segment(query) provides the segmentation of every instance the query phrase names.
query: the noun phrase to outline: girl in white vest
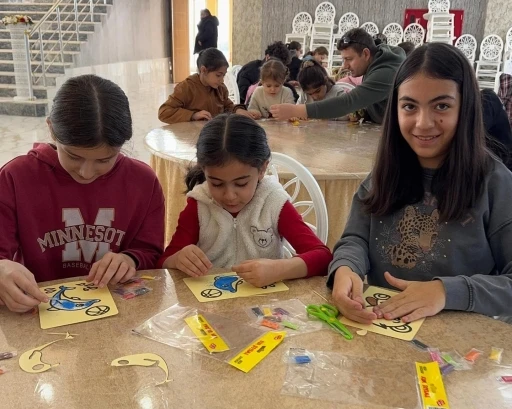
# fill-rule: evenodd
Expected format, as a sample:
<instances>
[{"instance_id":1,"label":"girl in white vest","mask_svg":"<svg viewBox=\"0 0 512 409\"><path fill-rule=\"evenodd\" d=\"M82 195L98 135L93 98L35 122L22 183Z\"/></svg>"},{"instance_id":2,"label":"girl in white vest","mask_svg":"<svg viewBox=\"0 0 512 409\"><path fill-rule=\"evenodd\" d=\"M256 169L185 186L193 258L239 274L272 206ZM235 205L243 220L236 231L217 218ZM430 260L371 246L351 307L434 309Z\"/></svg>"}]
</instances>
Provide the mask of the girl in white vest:
<instances>
[{"instance_id":1,"label":"girl in white vest","mask_svg":"<svg viewBox=\"0 0 512 409\"><path fill-rule=\"evenodd\" d=\"M325 274L332 255L329 249L321 242L304 222L289 200L288 194L274 177L265 175L271 154L265 131L251 118L233 114L219 116L208 122L201 131L197 144L197 164L186 176L187 192L187 205L180 215L177 229L158 266L163 268L178 269L193 277L205 275L213 267L230 269L255 286L265 286L281 280L306 277ZM283 237L296 249L297 257L284 259Z\"/></svg>"}]
</instances>

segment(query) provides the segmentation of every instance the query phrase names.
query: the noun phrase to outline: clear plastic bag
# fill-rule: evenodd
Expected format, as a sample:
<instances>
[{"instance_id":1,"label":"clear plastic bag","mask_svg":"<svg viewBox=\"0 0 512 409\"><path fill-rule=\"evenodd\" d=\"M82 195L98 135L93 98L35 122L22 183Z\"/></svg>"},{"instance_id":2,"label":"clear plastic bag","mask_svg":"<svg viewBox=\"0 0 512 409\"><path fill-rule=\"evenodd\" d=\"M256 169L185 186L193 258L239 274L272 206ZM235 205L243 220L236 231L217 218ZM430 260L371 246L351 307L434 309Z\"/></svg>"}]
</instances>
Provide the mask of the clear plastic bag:
<instances>
[{"instance_id":1,"label":"clear plastic bag","mask_svg":"<svg viewBox=\"0 0 512 409\"><path fill-rule=\"evenodd\" d=\"M415 409L420 408L420 403L414 363L409 363L343 355L339 353L329 352L302 350L300 354L309 356L311 363L295 363L289 358L298 352L287 352L285 359L288 363L282 394L306 398L340 402L347 405L367 405L373 408L392 408ZM388 376L392 373L401 373L399 377Z\"/></svg>"},{"instance_id":2,"label":"clear plastic bag","mask_svg":"<svg viewBox=\"0 0 512 409\"><path fill-rule=\"evenodd\" d=\"M235 357L245 348L266 332L258 328L212 313L194 308L181 306L177 304L163 311L149 319L133 330L135 334L140 335L164 344L190 352L208 356L226 362ZM211 327L222 339L230 350L219 352L209 352L198 337L194 333L185 320L186 318L202 315Z\"/></svg>"},{"instance_id":3,"label":"clear plastic bag","mask_svg":"<svg viewBox=\"0 0 512 409\"><path fill-rule=\"evenodd\" d=\"M287 337L318 331L325 328L322 322L316 319L312 320L308 316L305 305L299 299L289 299L291 300L277 301L266 304L253 306L246 309L246 311L251 320L251 326L263 329L267 331L277 330L286 332Z\"/></svg>"}]
</instances>

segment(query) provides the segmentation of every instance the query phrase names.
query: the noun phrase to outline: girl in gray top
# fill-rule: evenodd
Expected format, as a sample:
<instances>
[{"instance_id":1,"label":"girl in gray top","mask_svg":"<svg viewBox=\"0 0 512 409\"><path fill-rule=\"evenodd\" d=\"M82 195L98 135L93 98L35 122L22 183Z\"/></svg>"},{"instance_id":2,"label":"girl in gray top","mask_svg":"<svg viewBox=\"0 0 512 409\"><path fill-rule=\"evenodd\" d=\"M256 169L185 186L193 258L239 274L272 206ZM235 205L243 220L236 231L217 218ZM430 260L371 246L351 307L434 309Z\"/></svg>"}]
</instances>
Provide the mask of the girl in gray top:
<instances>
[{"instance_id":1,"label":"girl in gray top","mask_svg":"<svg viewBox=\"0 0 512 409\"><path fill-rule=\"evenodd\" d=\"M474 71L462 53L454 47L438 43L431 43L415 50L400 67L395 78L384 122L382 138L372 174L363 182L354 197L351 211L344 233L335 247L334 258L329 270L328 286L332 287L335 302L346 317L367 324L378 318L393 319L401 317L405 323L436 314L444 309L470 311L493 316L512 315L512 208L512 173L486 149L480 97ZM362 296L365 275L371 285L397 288L403 292L370 310L366 310Z\"/></svg>"}]
</instances>

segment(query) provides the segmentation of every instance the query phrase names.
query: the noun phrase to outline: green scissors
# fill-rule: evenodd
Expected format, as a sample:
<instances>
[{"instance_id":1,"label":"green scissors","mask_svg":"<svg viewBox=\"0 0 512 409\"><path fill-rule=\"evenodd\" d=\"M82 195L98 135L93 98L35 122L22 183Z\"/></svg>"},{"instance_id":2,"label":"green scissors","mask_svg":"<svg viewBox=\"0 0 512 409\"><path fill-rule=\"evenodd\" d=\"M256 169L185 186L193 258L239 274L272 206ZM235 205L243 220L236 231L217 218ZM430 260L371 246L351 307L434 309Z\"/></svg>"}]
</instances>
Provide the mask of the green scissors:
<instances>
[{"instance_id":1,"label":"green scissors","mask_svg":"<svg viewBox=\"0 0 512 409\"><path fill-rule=\"evenodd\" d=\"M309 305L306 307L307 313L318 318L326 323L348 340L354 339L352 333L336 318L339 314L338 310L335 306L328 304L322 304L320 305Z\"/></svg>"}]
</instances>

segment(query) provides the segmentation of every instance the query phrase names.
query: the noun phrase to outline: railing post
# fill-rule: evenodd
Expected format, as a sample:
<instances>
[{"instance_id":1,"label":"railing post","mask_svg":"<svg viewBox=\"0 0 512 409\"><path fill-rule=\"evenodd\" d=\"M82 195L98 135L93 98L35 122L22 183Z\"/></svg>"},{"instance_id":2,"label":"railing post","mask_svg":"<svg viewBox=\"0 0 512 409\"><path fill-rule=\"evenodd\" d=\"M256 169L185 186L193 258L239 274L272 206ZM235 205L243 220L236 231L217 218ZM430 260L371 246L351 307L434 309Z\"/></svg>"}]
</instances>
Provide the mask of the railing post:
<instances>
[{"instance_id":1,"label":"railing post","mask_svg":"<svg viewBox=\"0 0 512 409\"><path fill-rule=\"evenodd\" d=\"M25 31L24 38L25 43L26 59L27 68L28 86L29 98L30 100L34 100L33 86L32 81L31 60L30 54L29 35L28 31Z\"/></svg>"},{"instance_id":2,"label":"railing post","mask_svg":"<svg viewBox=\"0 0 512 409\"><path fill-rule=\"evenodd\" d=\"M63 43L62 38L61 21L60 10L60 6L56 8L57 14L58 25L59 37L59 42L60 50L61 62L64 63L64 58Z\"/></svg>"},{"instance_id":3,"label":"railing post","mask_svg":"<svg viewBox=\"0 0 512 409\"><path fill-rule=\"evenodd\" d=\"M77 41L79 41L79 29L78 12L78 1L76 0L74 0L74 7L75 21L76 27Z\"/></svg>"},{"instance_id":4,"label":"railing post","mask_svg":"<svg viewBox=\"0 0 512 409\"><path fill-rule=\"evenodd\" d=\"M46 73L45 63L45 59L43 43L42 36L41 27L39 27L39 40L41 59L41 65L43 80L43 84L46 88L47 84Z\"/></svg>"},{"instance_id":5,"label":"railing post","mask_svg":"<svg viewBox=\"0 0 512 409\"><path fill-rule=\"evenodd\" d=\"M93 0L91 0L89 1L90 5L90 13L91 23L94 23L94 13L93 15L94 9L94 4Z\"/></svg>"}]
</instances>

